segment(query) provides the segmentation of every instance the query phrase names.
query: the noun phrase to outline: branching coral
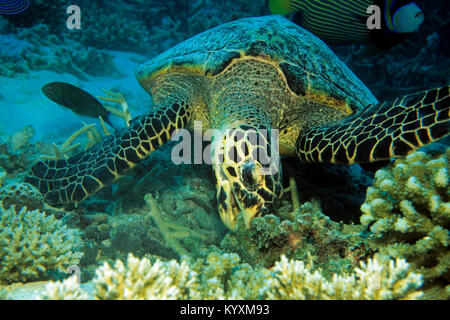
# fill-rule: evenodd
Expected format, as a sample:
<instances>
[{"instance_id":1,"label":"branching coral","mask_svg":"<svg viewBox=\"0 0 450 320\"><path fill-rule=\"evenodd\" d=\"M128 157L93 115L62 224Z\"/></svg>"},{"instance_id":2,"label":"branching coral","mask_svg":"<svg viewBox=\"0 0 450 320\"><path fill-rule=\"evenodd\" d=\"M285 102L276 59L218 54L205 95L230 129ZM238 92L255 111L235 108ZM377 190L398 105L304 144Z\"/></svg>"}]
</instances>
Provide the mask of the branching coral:
<instances>
[{"instance_id":1,"label":"branching coral","mask_svg":"<svg viewBox=\"0 0 450 320\"><path fill-rule=\"evenodd\" d=\"M0 283L6 283L35 280L46 277L48 271L59 271L64 272L68 266L78 264L81 257L82 253L78 251L82 245L82 240L78 231L69 229L53 216L37 210L29 211L24 207L17 212L13 207L6 210L0 201Z\"/></svg>"},{"instance_id":2,"label":"branching coral","mask_svg":"<svg viewBox=\"0 0 450 320\"><path fill-rule=\"evenodd\" d=\"M434 158L423 152L416 152L403 159L398 159L392 167L376 171L374 185L368 189L366 201L361 208L363 214L360 219L362 223L369 226L375 237L374 244L379 251L395 258L400 257L404 258L416 268L424 277L427 287L436 286L440 287L447 286L447 293L442 287L441 298L449 298L450 262L449 244L450 240L450 205L449 201L450 191L448 187L449 181L449 169L450 147L443 156Z\"/></svg>"},{"instance_id":3,"label":"branching coral","mask_svg":"<svg viewBox=\"0 0 450 320\"><path fill-rule=\"evenodd\" d=\"M41 299L46 300L87 300L89 296L84 290L80 288L77 274L65 279L63 283L54 282L50 282L46 287L44 293L40 297Z\"/></svg>"},{"instance_id":4,"label":"branching coral","mask_svg":"<svg viewBox=\"0 0 450 320\"><path fill-rule=\"evenodd\" d=\"M417 289L422 285L421 275L410 272L408 263L402 259L393 260L381 257L377 257L361 263L359 268L355 268L354 273L348 276L344 276L335 274L330 281L326 280L319 271L312 272L302 261L289 260L283 256L280 261L276 263L272 270L276 275L269 279L268 299L301 299L314 300L318 299L355 300L418 299L423 293Z\"/></svg>"},{"instance_id":5,"label":"branching coral","mask_svg":"<svg viewBox=\"0 0 450 320\"><path fill-rule=\"evenodd\" d=\"M247 264L241 264L238 256L234 254L211 252L206 259L191 260L186 258L180 263L173 260L166 262L158 260L153 263L147 258L136 258L130 254L125 265L119 259L113 267L106 264L96 270L94 295L96 299L416 299L421 297L421 291L417 291L421 284L421 276L410 271L407 263L402 258L395 261L387 258L370 259L355 269L355 273L348 276L335 276L329 281L318 271L313 271L301 261L289 260L284 256L277 262L272 270L261 268L254 269ZM60 294L66 292L69 297L82 298L83 294L73 281L69 279L61 283L52 283L43 297L49 299L62 299L66 297Z\"/></svg>"},{"instance_id":6,"label":"branching coral","mask_svg":"<svg viewBox=\"0 0 450 320\"><path fill-rule=\"evenodd\" d=\"M152 264L148 258L139 259L130 254L128 257L126 266L119 260L115 263L114 268L106 264L97 269L95 282L96 286L96 298L103 299L130 299L134 300L141 299L184 299L189 298L189 288L192 287L196 278L194 273L185 262L179 263L174 260L165 263L159 260Z\"/></svg>"},{"instance_id":7,"label":"branching coral","mask_svg":"<svg viewBox=\"0 0 450 320\"><path fill-rule=\"evenodd\" d=\"M266 279L271 275L270 271L264 268L252 268L248 263L242 263L240 258L237 254L231 253L221 253L213 249L206 258L202 258L195 260L191 260L189 264L196 273L197 278L196 285L192 294L192 298L197 299L264 299L266 296Z\"/></svg>"}]
</instances>

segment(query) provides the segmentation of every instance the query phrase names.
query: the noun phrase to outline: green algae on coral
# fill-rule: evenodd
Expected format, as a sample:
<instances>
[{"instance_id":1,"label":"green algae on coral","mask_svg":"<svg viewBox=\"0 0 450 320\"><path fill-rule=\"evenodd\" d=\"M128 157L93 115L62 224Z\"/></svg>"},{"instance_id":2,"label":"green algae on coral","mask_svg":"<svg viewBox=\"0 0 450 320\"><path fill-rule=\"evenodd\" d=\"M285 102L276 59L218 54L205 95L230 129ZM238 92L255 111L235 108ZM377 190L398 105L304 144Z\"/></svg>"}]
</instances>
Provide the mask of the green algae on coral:
<instances>
[{"instance_id":1,"label":"green algae on coral","mask_svg":"<svg viewBox=\"0 0 450 320\"><path fill-rule=\"evenodd\" d=\"M449 166L450 147L445 154L434 158L424 152L416 152L403 159L396 160L394 165L377 171L373 186L368 189L366 201L361 208L363 214L360 219L362 223L370 226L370 231L374 233L373 245L377 250L394 258L405 258L417 272L423 274L425 282L424 289L430 289L430 298L448 299L450 295L450 252L448 247L450 240L450 206L449 199L450 195L448 170Z\"/></svg>"}]
</instances>

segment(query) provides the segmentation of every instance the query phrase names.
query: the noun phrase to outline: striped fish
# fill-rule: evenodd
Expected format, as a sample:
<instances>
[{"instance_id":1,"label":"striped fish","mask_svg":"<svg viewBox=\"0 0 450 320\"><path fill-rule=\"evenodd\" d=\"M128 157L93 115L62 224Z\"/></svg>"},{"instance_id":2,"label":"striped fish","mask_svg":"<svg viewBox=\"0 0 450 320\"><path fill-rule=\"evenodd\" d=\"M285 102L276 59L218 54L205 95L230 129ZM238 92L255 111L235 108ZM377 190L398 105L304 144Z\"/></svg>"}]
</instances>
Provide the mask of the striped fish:
<instances>
[{"instance_id":1,"label":"striped fish","mask_svg":"<svg viewBox=\"0 0 450 320\"><path fill-rule=\"evenodd\" d=\"M400 42L418 29L424 18L423 13L414 1L400 0L269 0L269 8L273 14L287 14L295 11L293 21L316 35L325 41L332 44L345 44L359 42L373 43L383 47L390 47ZM372 5L378 5L381 11L381 29L368 29L367 20L373 13L367 13L367 8Z\"/></svg>"}]
</instances>

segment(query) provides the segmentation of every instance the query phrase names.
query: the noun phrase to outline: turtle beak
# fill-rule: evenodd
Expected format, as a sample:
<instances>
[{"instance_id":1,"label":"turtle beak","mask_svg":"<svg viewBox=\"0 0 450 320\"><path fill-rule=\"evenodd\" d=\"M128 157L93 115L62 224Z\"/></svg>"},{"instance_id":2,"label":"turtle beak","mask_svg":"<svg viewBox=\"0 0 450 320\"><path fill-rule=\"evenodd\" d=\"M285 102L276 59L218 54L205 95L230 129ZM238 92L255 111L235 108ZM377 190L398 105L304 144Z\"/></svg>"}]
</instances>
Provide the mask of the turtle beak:
<instances>
[{"instance_id":1,"label":"turtle beak","mask_svg":"<svg viewBox=\"0 0 450 320\"><path fill-rule=\"evenodd\" d=\"M282 191L281 186L281 181L277 181L282 174L275 173L274 175L262 175L259 169L259 164L250 161L243 164L237 171L239 173L236 177L228 175L221 165L216 165L216 177L219 176L218 180L217 197L219 216L228 229L234 230L235 228L238 215L242 213L246 228L249 228L251 222L255 217L272 212L273 204L278 201ZM229 165L226 169L230 170Z\"/></svg>"},{"instance_id":2,"label":"turtle beak","mask_svg":"<svg viewBox=\"0 0 450 320\"><path fill-rule=\"evenodd\" d=\"M231 189L229 181L224 181L217 187L217 195L218 207L219 215L222 221L229 230L234 230L236 224L236 220L238 215L241 211L241 209Z\"/></svg>"},{"instance_id":3,"label":"turtle beak","mask_svg":"<svg viewBox=\"0 0 450 320\"><path fill-rule=\"evenodd\" d=\"M281 166L278 152L272 152L273 158L269 157L268 151L270 147L266 140L262 142L251 137L252 132L255 136L257 132L244 129L235 129L232 133L226 132L216 132L212 141L212 163L217 181L217 198L219 215L226 226L233 230L236 225L238 215L242 213L247 229L253 218L270 212L274 203L278 201L282 193L281 172Z\"/></svg>"}]
</instances>

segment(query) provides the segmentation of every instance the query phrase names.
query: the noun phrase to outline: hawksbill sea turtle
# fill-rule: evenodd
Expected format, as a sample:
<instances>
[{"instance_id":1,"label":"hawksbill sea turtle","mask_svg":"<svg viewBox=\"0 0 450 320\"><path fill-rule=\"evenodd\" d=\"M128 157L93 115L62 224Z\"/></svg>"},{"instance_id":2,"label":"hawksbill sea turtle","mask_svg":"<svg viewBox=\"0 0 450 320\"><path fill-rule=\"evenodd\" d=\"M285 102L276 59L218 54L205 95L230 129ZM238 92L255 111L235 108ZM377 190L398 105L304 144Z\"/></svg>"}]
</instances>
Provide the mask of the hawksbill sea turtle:
<instances>
[{"instance_id":1,"label":"hawksbill sea turtle","mask_svg":"<svg viewBox=\"0 0 450 320\"><path fill-rule=\"evenodd\" d=\"M193 127L194 121L201 121L203 129L214 128L211 149L212 163L217 183L217 200L219 215L228 228L234 228L238 214L242 211L247 226L254 217L271 212L283 193L280 161L266 161L278 157L271 151L278 150L280 155L297 156L302 161L344 164L372 162L406 155L416 149L449 134L449 86L409 95L391 102L379 103L369 90L320 39L281 16L267 16L237 20L219 26L195 36L177 45L140 66L136 74L139 83L153 98L155 109L132 120L129 127L117 131L97 145L68 159L40 161L33 166L25 181L37 187L44 196L46 202L52 205L76 204L122 176L156 149L168 141L177 129ZM251 133L258 135L256 143L250 137Z\"/></svg>"}]
</instances>

